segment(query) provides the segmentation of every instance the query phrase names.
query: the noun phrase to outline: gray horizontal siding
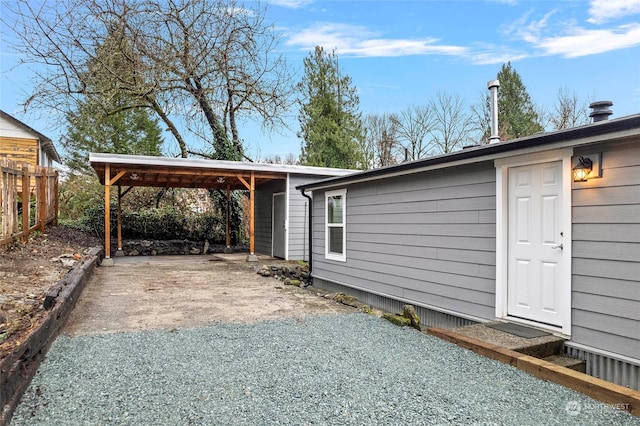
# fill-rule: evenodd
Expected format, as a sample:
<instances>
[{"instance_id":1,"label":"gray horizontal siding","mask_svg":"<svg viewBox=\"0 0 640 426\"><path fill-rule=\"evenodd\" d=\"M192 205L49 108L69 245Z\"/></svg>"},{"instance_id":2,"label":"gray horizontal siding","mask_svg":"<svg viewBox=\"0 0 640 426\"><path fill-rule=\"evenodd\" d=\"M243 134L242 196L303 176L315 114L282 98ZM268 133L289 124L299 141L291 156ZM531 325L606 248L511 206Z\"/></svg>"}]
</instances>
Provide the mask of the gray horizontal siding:
<instances>
[{"instance_id":1,"label":"gray horizontal siding","mask_svg":"<svg viewBox=\"0 0 640 426\"><path fill-rule=\"evenodd\" d=\"M338 262L324 259L324 192L314 192L314 261L313 268L315 276L389 296L440 309L479 318L493 319L495 309L495 170L492 164L487 163L442 171L426 172L410 176L352 185L347 188L346 206L347 216L347 262Z\"/></svg>"},{"instance_id":2,"label":"gray horizontal siding","mask_svg":"<svg viewBox=\"0 0 640 426\"><path fill-rule=\"evenodd\" d=\"M288 248L288 259L293 260L304 260L308 259L309 247L308 222L308 200L302 195L300 191L296 190L296 186L315 181L324 178L320 176L290 175L289 180L289 218L288 231L289 235Z\"/></svg>"},{"instance_id":3,"label":"gray horizontal siding","mask_svg":"<svg viewBox=\"0 0 640 426\"><path fill-rule=\"evenodd\" d=\"M640 359L640 150L635 144L602 149L602 177L582 183L574 183L572 194L573 238L572 341L606 351Z\"/></svg>"}]
</instances>

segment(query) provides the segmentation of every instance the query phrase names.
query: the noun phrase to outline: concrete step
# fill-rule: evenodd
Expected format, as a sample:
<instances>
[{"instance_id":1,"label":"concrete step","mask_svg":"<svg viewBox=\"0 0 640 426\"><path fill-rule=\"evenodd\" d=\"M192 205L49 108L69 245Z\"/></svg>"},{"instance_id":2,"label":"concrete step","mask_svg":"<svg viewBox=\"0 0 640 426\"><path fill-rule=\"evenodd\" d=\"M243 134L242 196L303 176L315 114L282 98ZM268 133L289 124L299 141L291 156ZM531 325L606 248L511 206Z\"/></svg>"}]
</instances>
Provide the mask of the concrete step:
<instances>
[{"instance_id":1,"label":"concrete step","mask_svg":"<svg viewBox=\"0 0 640 426\"><path fill-rule=\"evenodd\" d=\"M530 342L521 342L521 345L517 347L513 347L512 350L541 359L562 354L563 350L563 346L565 339L554 336L548 336L552 337L543 342L534 343Z\"/></svg>"},{"instance_id":2,"label":"concrete step","mask_svg":"<svg viewBox=\"0 0 640 426\"><path fill-rule=\"evenodd\" d=\"M530 338L526 338L491 328L486 326L489 324L473 324L475 325L461 327L451 330L457 333L518 352L538 358L543 358L555 355L559 355L563 353L564 338L556 336L550 334L545 336Z\"/></svg>"},{"instance_id":3,"label":"concrete step","mask_svg":"<svg viewBox=\"0 0 640 426\"><path fill-rule=\"evenodd\" d=\"M586 361L574 358L564 355L552 355L547 357L543 358L544 360L582 373L586 373Z\"/></svg>"}]
</instances>

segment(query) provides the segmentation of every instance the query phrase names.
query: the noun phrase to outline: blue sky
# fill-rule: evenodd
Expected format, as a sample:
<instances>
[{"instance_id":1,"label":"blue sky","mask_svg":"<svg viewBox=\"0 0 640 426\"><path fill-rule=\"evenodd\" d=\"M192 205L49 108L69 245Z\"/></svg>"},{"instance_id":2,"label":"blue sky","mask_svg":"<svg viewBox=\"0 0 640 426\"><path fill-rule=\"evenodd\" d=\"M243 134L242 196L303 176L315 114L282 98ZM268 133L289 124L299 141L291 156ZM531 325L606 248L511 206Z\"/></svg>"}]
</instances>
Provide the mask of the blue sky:
<instances>
[{"instance_id":1,"label":"blue sky","mask_svg":"<svg viewBox=\"0 0 640 426\"><path fill-rule=\"evenodd\" d=\"M502 64L509 60L522 78L534 102L551 108L560 87L573 91L583 100L613 100L614 117L640 113L640 0L521 1L517 0L453 1L350 1L270 0L267 17L282 34L280 48L299 75L302 71L302 60L318 44L327 50L336 49L342 70L351 77L358 90L362 113L398 112L408 106L425 104L440 91L458 94L470 103L475 103L481 94L485 94L487 81L494 79ZM36 111L26 115L19 114L19 105L30 88L26 69L11 70L17 56L7 54L2 47L0 108L16 116L54 139L60 132ZM247 123L241 131L251 157L260 158L275 154L299 153L301 141L297 137L297 111L292 111L289 117L292 129L269 135L262 134L257 126Z\"/></svg>"}]
</instances>

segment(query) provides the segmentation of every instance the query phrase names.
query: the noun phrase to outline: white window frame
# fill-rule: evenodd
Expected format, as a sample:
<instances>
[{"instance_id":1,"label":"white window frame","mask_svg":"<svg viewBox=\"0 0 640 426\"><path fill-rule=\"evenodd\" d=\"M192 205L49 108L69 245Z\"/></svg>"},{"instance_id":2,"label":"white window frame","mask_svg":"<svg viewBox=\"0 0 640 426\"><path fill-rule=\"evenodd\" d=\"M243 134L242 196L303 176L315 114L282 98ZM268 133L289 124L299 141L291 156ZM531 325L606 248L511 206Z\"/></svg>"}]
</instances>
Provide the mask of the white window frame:
<instances>
[{"instance_id":1,"label":"white window frame","mask_svg":"<svg viewBox=\"0 0 640 426\"><path fill-rule=\"evenodd\" d=\"M346 220L347 215L346 212L347 206L346 199L347 189L343 189L325 192L325 259L346 262ZM343 203L342 214L342 223L341 225L329 223L328 210L328 201L330 197L334 197L337 196L342 196ZM330 246L329 241L330 236L329 229L333 227L342 227L343 231L342 236L342 243L343 253L334 253L329 251Z\"/></svg>"}]
</instances>

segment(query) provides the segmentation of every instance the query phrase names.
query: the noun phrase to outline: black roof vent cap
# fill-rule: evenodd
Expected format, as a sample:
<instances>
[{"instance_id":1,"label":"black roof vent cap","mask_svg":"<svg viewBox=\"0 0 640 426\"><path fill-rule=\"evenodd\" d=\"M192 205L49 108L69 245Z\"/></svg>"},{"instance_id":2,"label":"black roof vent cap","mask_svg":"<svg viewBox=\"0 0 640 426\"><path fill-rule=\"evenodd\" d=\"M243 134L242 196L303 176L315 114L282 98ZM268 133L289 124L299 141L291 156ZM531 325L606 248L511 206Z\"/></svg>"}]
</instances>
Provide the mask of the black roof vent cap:
<instances>
[{"instance_id":1,"label":"black roof vent cap","mask_svg":"<svg viewBox=\"0 0 640 426\"><path fill-rule=\"evenodd\" d=\"M593 118L593 122L605 121L608 120L609 115L611 115L614 113L609 108L614 105L612 101L595 101L588 106L593 110L589 115L590 118Z\"/></svg>"}]
</instances>

